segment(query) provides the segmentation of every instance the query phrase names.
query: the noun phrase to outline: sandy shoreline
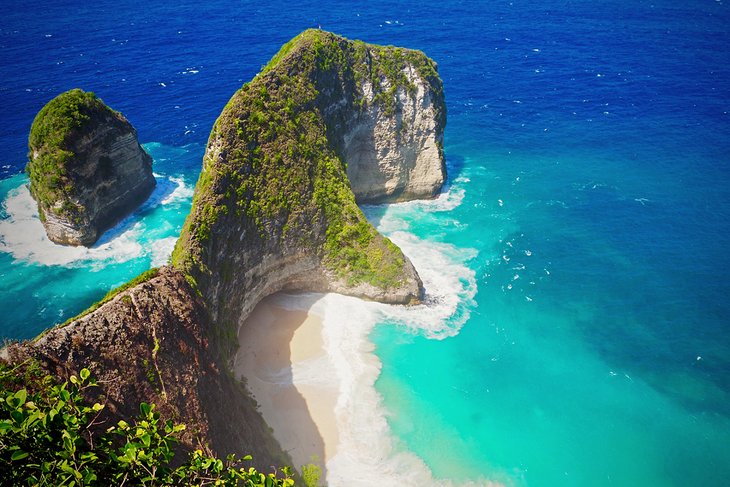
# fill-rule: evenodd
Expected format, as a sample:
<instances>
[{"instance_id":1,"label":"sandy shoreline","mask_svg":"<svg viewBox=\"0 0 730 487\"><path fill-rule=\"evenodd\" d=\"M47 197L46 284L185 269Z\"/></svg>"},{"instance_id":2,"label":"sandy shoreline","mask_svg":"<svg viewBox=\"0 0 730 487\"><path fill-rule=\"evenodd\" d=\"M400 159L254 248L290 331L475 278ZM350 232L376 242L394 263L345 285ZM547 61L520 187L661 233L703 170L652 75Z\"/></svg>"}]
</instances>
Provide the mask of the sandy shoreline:
<instances>
[{"instance_id":1,"label":"sandy shoreline","mask_svg":"<svg viewBox=\"0 0 730 487\"><path fill-rule=\"evenodd\" d=\"M322 335L322 318L313 313L298 309L286 309L280 301L281 296L273 295L258 304L246 322L239 329L238 338L240 347L234 361L234 371L237 377L245 377L247 386L258 403L263 416L281 445L291 456L296 468L309 463L318 463L323 469L323 481L326 474L325 463L336 454L339 438L335 410L339 392L333 365L325 350Z\"/></svg>"}]
</instances>

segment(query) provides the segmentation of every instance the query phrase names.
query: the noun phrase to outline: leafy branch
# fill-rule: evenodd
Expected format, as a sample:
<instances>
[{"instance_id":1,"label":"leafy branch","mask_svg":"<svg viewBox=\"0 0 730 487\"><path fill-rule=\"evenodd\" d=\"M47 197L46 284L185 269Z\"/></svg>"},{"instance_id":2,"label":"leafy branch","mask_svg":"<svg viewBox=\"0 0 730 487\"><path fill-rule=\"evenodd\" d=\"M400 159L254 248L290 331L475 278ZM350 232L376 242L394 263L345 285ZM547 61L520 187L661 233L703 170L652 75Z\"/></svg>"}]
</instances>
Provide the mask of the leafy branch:
<instances>
[{"instance_id":1,"label":"leafy branch","mask_svg":"<svg viewBox=\"0 0 730 487\"><path fill-rule=\"evenodd\" d=\"M55 384L50 377L41 375L37 367L22 364L13 368L0 364L0 469L3 473L2 483L17 486L65 486L72 487L104 485L132 486L214 486L286 487L295 485L290 471L287 467L266 475L247 465L253 459L249 456L239 458L231 454L224 460L205 454L200 450L195 450L183 464L174 468L170 465L174 456L173 448L178 442L175 436L185 429L185 425L162 420L154 405L141 403L139 416L131 422L121 420L97 435L103 404L87 405L83 399L83 392L97 385L87 368L60 384Z\"/></svg>"}]
</instances>

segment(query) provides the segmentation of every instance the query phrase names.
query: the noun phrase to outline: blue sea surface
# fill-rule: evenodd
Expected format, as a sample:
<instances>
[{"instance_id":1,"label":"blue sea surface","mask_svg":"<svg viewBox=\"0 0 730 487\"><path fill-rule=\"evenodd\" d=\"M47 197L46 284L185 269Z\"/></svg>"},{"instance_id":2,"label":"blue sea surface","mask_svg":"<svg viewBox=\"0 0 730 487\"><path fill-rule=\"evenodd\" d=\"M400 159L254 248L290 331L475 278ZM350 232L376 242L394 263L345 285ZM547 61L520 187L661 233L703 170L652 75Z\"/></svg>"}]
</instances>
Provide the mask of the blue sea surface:
<instances>
[{"instance_id":1,"label":"blue sea surface","mask_svg":"<svg viewBox=\"0 0 730 487\"><path fill-rule=\"evenodd\" d=\"M351 38L421 49L438 62L447 98L448 118L445 146L450 181L443 197L453 202L449 211L430 212L415 204L369 209L369 215L387 233L406 232L440 250L455 269L466 269L461 281L476 288L447 320L452 333L436 335L384 320L370 335L383 368L376 384L397 448L420 456L437 479L537 486L716 486L727 485L730 472L730 126L730 7L722 1L546 1L344 2L134 2L119 0L71 6L52 2L7 2L0 17L0 244L0 337L26 339L82 310L114 287L166 259L185 218L211 125L234 91L257 73L282 44L305 28L320 26ZM153 159L159 187L153 200L86 253L61 252L40 238L25 183L27 135L35 113L57 93L76 87L92 91L129 118Z\"/></svg>"}]
</instances>

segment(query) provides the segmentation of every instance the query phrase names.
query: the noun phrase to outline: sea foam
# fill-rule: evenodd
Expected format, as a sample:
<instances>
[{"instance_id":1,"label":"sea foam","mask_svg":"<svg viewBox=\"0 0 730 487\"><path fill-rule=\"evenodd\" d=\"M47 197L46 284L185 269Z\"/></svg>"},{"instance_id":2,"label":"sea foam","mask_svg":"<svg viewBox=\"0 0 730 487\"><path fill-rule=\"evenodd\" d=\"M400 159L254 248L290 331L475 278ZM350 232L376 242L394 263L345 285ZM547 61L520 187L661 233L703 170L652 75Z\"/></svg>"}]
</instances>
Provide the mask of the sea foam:
<instances>
[{"instance_id":1,"label":"sea foam","mask_svg":"<svg viewBox=\"0 0 730 487\"><path fill-rule=\"evenodd\" d=\"M151 238L151 232L159 233L160 228L147 228L146 216L160 206L177 205L190 200L193 189L180 177L171 177L155 174L157 182L156 188L145 203L135 212L104 233L92 247L74 247L55 244L49 240L38 215L37 204L30 194L26 180L19 186L10 190L2 204L6 217L0 221L0 252L10 253L14 260L43 266L90 267L95 270L114 263L121 263L146 256L150 258L153 266L164 264L173 250L176 237L164 236L160 238Z\"/></svg>"},{"instance_id":2,"label":"sea foam","mask_svg":"<svg viewBox=\"0 0 730 487\"><path fill-rule=\"evenodd\" d=\"M314 295L280 295L278 305L308 311L322 317L323 345L329 360L307 365L306 370L292 370L295 382L318 381L328 383L339 391L335 412L339 436L338 452L326 463L327 484L331 486L450 486L451 482L435 479L422 459L407 450L391 433L382 399L375 386L382 365L375 352L375 347L368 337L376 326L400 326L431 339L443 339L456 334L466 321L475 305L474 298L477 289L475 274L465 263L476 256L476 250L458 248L448 244L421 239L410 233L399 229L408 228L402 217L413 216L413 212L435 212L456 207L463 198L463 191L453 189L435 200L412 202L389 206L379 220L377 227L396 243L412 261L423 281L426 293L423 304L415 306L395 306L375 303L336 294ZM493 482L481 480L465 485L496 486ZM364 210L372 216L377 208L369 207Z\"/></svg>"}]
</instances>

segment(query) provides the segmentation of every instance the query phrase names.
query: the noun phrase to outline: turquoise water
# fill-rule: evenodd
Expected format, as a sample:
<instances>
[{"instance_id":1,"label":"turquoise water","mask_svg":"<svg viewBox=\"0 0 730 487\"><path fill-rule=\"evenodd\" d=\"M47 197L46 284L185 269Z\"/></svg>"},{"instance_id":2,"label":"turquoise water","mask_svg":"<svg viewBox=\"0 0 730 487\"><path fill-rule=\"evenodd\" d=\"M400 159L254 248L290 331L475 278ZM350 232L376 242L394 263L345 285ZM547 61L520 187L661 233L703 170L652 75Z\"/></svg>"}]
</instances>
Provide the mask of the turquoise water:
<instances>
[{"instance_id":1,"label":"turquoise water","mask_svg":"<svg viewBox=\"0 0 730 487\"><path fill-rule=\"evenodd\" d=\"M193 189L203 151L203 146L193 145L178 148L151 143L144 146L154 159L154 171L157 183L155 190L146 203L132 215L107 232L91 249L56 246L48 241L37 215L37 208L27 189L27 176L20 174L0 181L2 204L0 211L0 274L5 290L0 296L0 307L3 311L2 335L7 338L20 339L32 338L54 323L60 323L84 310L92 303L100 299L111 289L123 284L149 268L166 264L186 216L190 209Z\"/></svg>"},{"instance_id":2,"label":"turquoise water","mask_svg":"<svg viewBox=\"0 0 730 487\"><path fill-rule=\"evenodd\" d=\"M391 427L407 448L424 458L436 477L461 481L483 477L514 485L723 485L730 472L730 452L717 446L729 443L728 394L707 372L726 358L727 342L721 329L715 332L718 341L711 340L695 323L708 314L695 292L675 296L677 287L691 287L686 273L698 271L698 258L666 268L656 261L662 245L616 242L618 229L607 225L608 217L594 223L586 221L585 206L623 216L615 223L633 228L660 217L661 209L645 210L651 204L666 207L674 189L663 181L633 186L625 182L626 174L596 174L599 161L585 158L544 160L495 154L491 158L480 151L465 156L465 166L450 191L464 190L464 199L455 210L422 220L415 214L407 215L412 231L424 238L478 251L467 265L476 272L478 292L459 335L435 341L405 328L383 323L372 336L384 366L378 382ZM640 231L631 236L641 241Z\"/></svg>"},{"instance_id":3,"label":"turquoise water","mask_svg":"<svg viewBox=\"0 0 730 487\"><path fill-rule=\"evenodd\" d=\"M386 313L370 335L382 367L376 385L396 449L414 452L431 468L434 478L534 486L635 485L645 486L726 485L730 472L730 291L726 277L730 267L730 77L730 7L721 1L547 2L421 2L369 2L360 6L315 2L194 2L138 4L101 1L90 7L69 8L46 2L8 6L0 20L0 103L3 107L0 139L0 276L2 280L0 337L28 338L76 313L143 270L166 261L187 212L209 129L234 90L256 73L286 40L305 28L319 25L352 38L419 48L438 61L445 87L449 120L445 139L450 184L438 202L366 209L371 219L405 248L427 278L427 305L403 322ZM34 115L54 94L78 86L91 90L130 119L153 157L159 187L151 202L90 251L60 250L44 241L20 173L25 162L27 132Z\"/></svg>"}]
</instances>

